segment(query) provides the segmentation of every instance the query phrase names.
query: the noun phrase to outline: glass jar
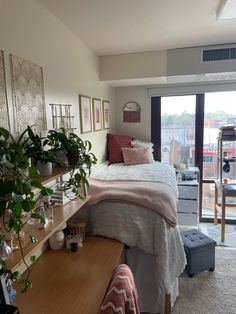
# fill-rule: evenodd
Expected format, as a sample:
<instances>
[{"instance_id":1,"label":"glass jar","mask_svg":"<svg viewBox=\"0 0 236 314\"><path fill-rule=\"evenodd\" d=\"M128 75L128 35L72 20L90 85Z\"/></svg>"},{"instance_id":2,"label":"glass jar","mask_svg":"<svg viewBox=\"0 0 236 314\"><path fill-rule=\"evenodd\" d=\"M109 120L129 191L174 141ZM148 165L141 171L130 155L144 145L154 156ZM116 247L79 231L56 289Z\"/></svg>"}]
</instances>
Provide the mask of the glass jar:
<instances>
[{"instance_id":1,"label":"glass jar","mask_svg":"<svg viewBox=\"0 0 236 314\"><path fill-rule=\"evenodd\" d=\"M24 231L20 231L19 234L15 232L12 234L11 239L11 247L14 251L15 250L20 248L20 243L22 248L26 247L25 246L25 233Z\"/></svg>"},{"instance_id":2,"label":"glass jar","mask_svg":"<svg viewBox=\"0 0 236 314\"><path fill-rule=\"evenodd\" d=\"M50 237L49 242L50 248L53 250L58 250L63 248L64 247L65 237L65 236L62 230L58 230L60 231L57 231Z\"/></svg>"},{"instance_id":3,"label":"glass jar","mask_svg":"<svg viewBox=\"0 0 236 314\"><path fill-rule=\"evenodd\" d=\"M4 237L1 233L0 235L0 260L3 259L1 260L6 260L8 258L12 251L11 247L8 245L4 239Z\"/></svg>"}]
</instances>

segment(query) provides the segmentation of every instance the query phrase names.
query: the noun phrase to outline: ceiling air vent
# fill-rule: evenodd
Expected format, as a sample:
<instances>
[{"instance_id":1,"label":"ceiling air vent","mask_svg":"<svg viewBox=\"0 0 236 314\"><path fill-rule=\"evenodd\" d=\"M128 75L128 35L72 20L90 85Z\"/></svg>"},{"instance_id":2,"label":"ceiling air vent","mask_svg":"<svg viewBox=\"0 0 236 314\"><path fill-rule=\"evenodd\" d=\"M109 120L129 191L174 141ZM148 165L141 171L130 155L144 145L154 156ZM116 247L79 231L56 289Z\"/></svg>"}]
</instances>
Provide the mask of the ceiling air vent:
<instances>
[{"instance_id":1,"label":"ceiling air vent","mask_svg":"<svg viewBox=\"0 0 236 314\"><path fill-rule=\"evenodd\" d=\"M236 48L221 48L219 49L215 49L203 50L203 62L215 61L224 60L229 60L236 59Z\"/></svg>"}]
</instances>

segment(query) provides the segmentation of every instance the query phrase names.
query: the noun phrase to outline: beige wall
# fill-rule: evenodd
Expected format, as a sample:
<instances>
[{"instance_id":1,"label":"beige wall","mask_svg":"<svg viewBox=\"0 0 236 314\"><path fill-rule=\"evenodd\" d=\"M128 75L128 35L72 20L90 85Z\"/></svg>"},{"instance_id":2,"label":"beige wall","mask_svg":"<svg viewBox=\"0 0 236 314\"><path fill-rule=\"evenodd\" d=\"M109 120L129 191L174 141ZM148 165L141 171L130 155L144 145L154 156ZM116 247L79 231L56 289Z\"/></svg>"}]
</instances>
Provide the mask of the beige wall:
<instances>
[{"instance_id":1,"label":"beige wall","mask_svg":"<svg viewBox=\"0 0 236 314\"><path fill-rule=\"evenodd\" d=\"M151 98L148 97L147 91L147 87L143 86L138 86L136 87L128 87L116 88L115 94L116 114L116 132L117 134L133 136L135 138L146 141L150 141L151 137ZM135 101L140 105L141 109L141 123L127 123L123 122L123 106L130 101Z\"/></svg>"},{"instance_id":2,"label":"beige wall","mask_svg":"<svg viewBox=\"0 0 236 314\"><path fill-rule=\"evenodd\" d=\"M101 67L100 73L100 77L102 81L118 80L125 79L153 78L154 77L162 77L166 76L166 51L156 51L152 52L132 53L128 54L112 55L100 57Z\"/></svg>"},{"instance_id":3,"label":"beige wall","mask_svg":"<svg viewBox=\"0 0 236 314\"><path fill-rule=\"evenodd\" d=\"M80 134L78 95L82 94L94 97L106 99L111 101L112 131L114 128L114 122L115 118L113 110L114 96L114 90L99 81L99 59L68 29L35 0L0 0L0 49L4 51L6 69L7 89L10 114L11 129L13 130L13 124L12 97L9 58L10 53L21 57L43 67L44 75L45 98L47 117L47 124L48 128L52 127L50 108L49 103L67 103L72 104L72 112L75 117L75 121L76 133ZM106 131L100 131L98 132L89 133L82 137L91 141L93 145L93 150L100 162L104 158Z\"/></svg>"}]
</instances>

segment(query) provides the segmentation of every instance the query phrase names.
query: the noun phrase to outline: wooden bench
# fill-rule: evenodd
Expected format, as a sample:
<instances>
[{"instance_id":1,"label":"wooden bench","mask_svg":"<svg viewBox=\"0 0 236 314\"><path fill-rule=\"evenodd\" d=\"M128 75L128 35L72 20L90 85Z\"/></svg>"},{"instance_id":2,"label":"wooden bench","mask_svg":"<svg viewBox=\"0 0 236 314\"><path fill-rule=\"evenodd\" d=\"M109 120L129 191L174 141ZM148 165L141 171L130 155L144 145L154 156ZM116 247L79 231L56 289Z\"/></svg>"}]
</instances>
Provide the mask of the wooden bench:
<instances>
[{"instance_id":1,"label":"wooden bench","mask_svg":"<svg viewBox=\"0 0 236 314\"><path fill-rule=\"evenodd\" d=\"M67 249L57 251L53 251L49 249L37 260L32 269L31 278L33 288L23 294L17 293L17 300L16 304L22 314L75 314L96 314L101 306L104 297L108 288L113 271L117 265L123 262L123 252L124 248L123 244L117 241L101 237L86 237L83 247L74 253Z\"/></svg>"}]
</instances>

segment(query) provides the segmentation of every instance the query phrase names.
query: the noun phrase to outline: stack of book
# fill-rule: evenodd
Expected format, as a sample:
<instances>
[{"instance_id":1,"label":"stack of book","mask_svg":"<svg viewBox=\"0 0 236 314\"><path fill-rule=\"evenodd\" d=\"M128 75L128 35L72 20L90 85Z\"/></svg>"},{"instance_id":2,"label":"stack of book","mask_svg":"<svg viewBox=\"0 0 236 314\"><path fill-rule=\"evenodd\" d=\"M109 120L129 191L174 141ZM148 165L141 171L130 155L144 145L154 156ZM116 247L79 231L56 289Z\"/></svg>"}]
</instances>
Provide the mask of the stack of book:
<instances>
[{"instance_id":1,"label":"stack of book","mask_svg":"<svg viewBox=\"0 0 236 314\"><path fill-rule=\"evenodd\" d=\"M72 189L65 189L60 185L56 185L56 186L53 193L51 197L51 201L57 205L64 205L75 198L76 198L76 196L74 192L72 192Z\"/></svg>"},{"instance_id":2,"label":"stack of book","mask_svg":"<svg viewBox=\"0 0 236 314\"><path fill-rule=\"evenodd\" d=\"M235 125L231 124L226 124L228 125L222 125L220 128L219 138L223 140L235 140L236 138L236 129Z\"/></svg>"}]
</instances>

